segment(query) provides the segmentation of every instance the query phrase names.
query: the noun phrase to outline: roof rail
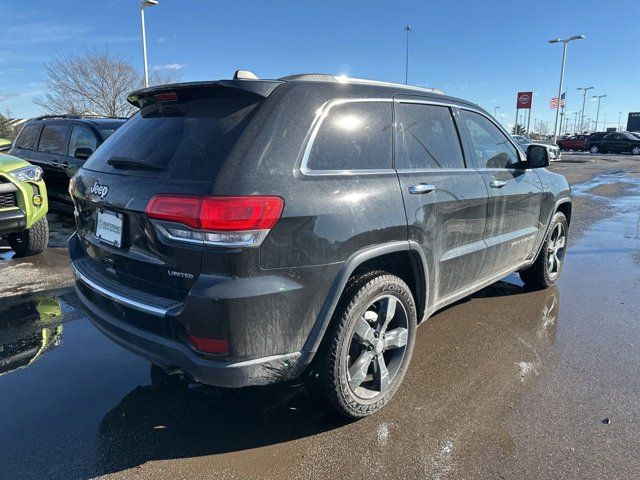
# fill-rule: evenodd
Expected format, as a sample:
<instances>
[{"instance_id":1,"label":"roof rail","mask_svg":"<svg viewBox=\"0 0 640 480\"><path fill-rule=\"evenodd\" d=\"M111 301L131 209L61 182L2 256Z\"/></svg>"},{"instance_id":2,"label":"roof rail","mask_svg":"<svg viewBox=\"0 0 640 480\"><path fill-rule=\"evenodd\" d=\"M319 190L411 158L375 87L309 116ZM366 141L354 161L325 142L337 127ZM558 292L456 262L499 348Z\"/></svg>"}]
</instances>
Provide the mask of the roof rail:
<instances>
[{"instance_id":1,"label":"roof rail","mask_svg":"<svg viewBox=\"0 0 640 480\"><path fill-rule=\"evenodd\" d=\"M305 74L299 74L291 75L279 78L280 81L293 81L330 82L373 85L392 87L438 94L444 94L441 90L435 88L414 86L410 85L366 79L354 78L343 75L324 74L316 73L309 73Z\"/></svg>"},{"instance_id":2,"label":"roof rail","mask_svg":"<svg viewBox=\"0 0 640 480\"><path fill-rule=\"evenodd\" d=\"M53 118L77 119L83 118L82 117L78 115L64 114L53 114L51 115L44 115L37 117L33 118L33 120L41 120Z\"/></svg>"}]
</instances>

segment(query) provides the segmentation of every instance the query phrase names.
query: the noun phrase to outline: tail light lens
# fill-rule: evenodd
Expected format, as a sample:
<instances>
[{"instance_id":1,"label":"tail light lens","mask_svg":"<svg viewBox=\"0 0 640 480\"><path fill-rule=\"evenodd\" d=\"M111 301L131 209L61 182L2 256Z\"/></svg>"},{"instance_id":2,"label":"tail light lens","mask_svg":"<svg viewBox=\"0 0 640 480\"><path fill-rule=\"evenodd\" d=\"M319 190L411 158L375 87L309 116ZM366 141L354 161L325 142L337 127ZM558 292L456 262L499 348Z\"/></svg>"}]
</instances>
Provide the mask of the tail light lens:
<instances>
[{"instance_id":1,"label":"tail light lens","mask_svg":"<svg viewBox=\"0 0 640 480\"><path fill-rule=\"evenodd\" d=\"M217 354L224 354L228 352L229 346L228 341L224 340L212 339L194 336L189 335L188 338L195 348L197 350L204 353Z\"/></svg>"},{"instance_id":2,"label":"tail light lens","mask_svg":"<svg viewBox=\"0 0 640 480\"><path fill-rule=\"evenodd\" d=\"M161 232L175 240L225 246L258 246L281 216L284 206L284 200L276 196L210 197L205 197L163 194L154 196L147 206L146 213L149 218L160 221L157 225Z\"/></svg>"}]
</instances>

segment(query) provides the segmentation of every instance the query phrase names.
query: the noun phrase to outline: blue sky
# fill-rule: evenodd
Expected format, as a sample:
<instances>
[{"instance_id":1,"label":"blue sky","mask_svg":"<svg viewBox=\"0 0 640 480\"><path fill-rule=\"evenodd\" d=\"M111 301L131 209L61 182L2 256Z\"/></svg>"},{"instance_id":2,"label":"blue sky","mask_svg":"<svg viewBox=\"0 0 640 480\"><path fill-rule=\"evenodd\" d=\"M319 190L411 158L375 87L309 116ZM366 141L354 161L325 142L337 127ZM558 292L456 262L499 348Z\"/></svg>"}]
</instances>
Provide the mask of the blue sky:
<instances>
[{"instance_id":1,"label":"blue sky","mask_svg":"<svg viewBox=\"0 0 640 480\"><path fill-rule=\"evenodd\" d=\"M449 94L472 100L492 112L497 105L506 125L514 122L516 91L535 91L532 118L553 122L554 114L548 102L557 92L562 46L545 43L550 38L584 34L588 39L569 44L566 78L567 111L580 110L579 86L596 86L590 94L608 94L602 103L600 121L606 112L609 126L616 125L621 110L624 125L628 111L640 111L640 37L637 20L640 16L639 0L608 1L566 0L527 2L481 0L439 1L269 1L159 0L160 5L147 10L147 33L150 69L174 69L182 80L229 78L237 68L248 68L264 79L302 72L327 72L396 82L404 81L405 39L403 25L412 24L409 83L437 87ZM10 110L14 116L29 116L40 112L32 102L32 96L42 94L45 75L42 65L53 53L66 53L106 47L141 67L139 1L130 0L2 0L0 36L0 111ZM587 116L595 117L595 102L587 99Z\"/></svg>"}]
</instances>

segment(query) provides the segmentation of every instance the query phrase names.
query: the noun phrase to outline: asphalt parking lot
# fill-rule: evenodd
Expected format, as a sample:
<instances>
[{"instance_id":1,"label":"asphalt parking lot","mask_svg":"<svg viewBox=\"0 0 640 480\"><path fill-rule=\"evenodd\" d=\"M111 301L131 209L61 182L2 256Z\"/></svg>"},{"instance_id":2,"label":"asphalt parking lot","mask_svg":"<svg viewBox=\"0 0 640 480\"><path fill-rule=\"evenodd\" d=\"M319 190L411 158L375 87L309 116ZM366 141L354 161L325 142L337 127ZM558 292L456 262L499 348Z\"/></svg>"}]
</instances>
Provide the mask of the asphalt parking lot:
<instances>
[{"instance_id":1,"label":"asphalt parking lot","mask_svg":"<svg viewBox=\"0 0 640 480\"><path fill-rule=\"evenodd\" d=\"M550 168L567 176L575 194L567 264L557 287L542 291L526 290L515 274L438 313L419 328L415 352L405 382L394 399L382 412L357 422L340 421L323 410L302 387L276 387L230 391L194 386L188 389L156 390L149 383L149 365L103 337L79 311L63 244L73 229L71 218L51 214L52 246L46 253L31 259L15 259L7 247L0 243L0 352L11 352L0 359L0 475L1 479L180 478L431 478L435 479L608 478L638 478L640 434L640 328L638 324L640 268L640 157L592 154L567 154Z\"/></svg>"}]
</instances>

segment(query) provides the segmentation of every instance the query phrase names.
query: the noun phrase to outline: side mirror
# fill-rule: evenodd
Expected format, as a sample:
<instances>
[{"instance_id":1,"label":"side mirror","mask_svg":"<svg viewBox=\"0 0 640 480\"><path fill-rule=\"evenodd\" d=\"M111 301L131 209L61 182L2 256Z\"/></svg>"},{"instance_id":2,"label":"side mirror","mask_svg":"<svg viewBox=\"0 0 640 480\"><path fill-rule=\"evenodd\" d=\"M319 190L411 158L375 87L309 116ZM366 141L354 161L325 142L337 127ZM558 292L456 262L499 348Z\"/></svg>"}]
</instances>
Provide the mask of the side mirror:
<instances>
[{"instance_id":1,"label":"side mirror","mask_svg":"<svg viewBox=\"0 0 640 480\"><path fill-rule=\"evenodd\" d=\"M527 149L527 160L530 168L543 168L549 166L549 158L547 149L543 146L537 145L530 145Z\"/></svg>"},{"instance_id":2,"label":"side mirror","mask_svg":"<svg viewBox=\"0 0 640 480\"><path fill-rule=\"evenodd\" d=\"M80 147L76 149L74 153L74 157L83 160L85 160L89 158L93 152L92 148Z\"/></svg>"}]
</instances>

